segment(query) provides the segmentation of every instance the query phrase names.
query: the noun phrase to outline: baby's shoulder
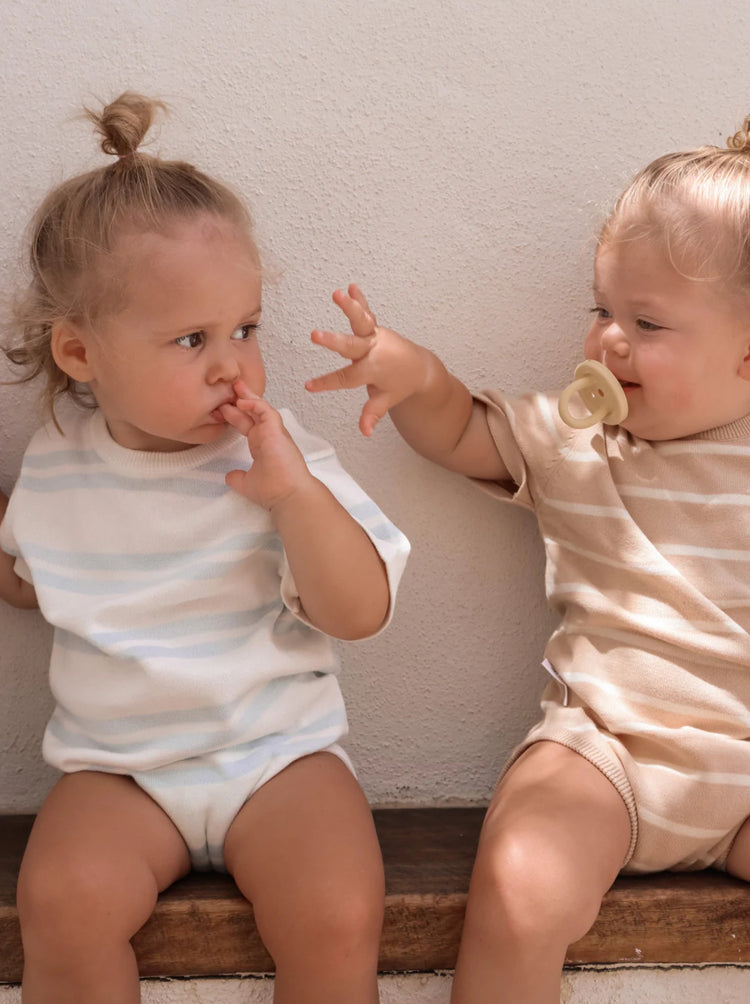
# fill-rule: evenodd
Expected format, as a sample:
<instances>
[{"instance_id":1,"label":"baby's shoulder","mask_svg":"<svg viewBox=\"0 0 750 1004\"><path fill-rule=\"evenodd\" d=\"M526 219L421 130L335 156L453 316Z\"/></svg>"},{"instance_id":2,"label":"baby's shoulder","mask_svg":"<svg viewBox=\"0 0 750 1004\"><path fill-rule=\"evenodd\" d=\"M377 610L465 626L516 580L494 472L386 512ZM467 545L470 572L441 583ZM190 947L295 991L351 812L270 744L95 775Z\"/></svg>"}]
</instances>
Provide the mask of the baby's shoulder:
<instances>
[{"instance_id":1,"label":"baby's shoulder","mask_svg":"<svg viewBox=\"0 0 750 1004\"><path fill-rule=\"evenodd\" d=\"M41 425L32 436L26 448L26 453L34 454L69 448L74 444L79 444L85 438L85 431L90 421L90 414L72 412L61 420L55 421L51 419Z\"/></svg>"},{"instance_id":2,"label":"baby's shoulder","mask_svg":"<svg viewBox=\"0 0 750 1004\"><path fill-rule=\"evenodd\" d=\"M60 421L48 420L37 429L32 436L25 451L24 458L30 458L64 452L71 454L83 448L88 439L88 431L92 417L92 413L84 412L70 412Z\"/></svg>"}]
</instances>

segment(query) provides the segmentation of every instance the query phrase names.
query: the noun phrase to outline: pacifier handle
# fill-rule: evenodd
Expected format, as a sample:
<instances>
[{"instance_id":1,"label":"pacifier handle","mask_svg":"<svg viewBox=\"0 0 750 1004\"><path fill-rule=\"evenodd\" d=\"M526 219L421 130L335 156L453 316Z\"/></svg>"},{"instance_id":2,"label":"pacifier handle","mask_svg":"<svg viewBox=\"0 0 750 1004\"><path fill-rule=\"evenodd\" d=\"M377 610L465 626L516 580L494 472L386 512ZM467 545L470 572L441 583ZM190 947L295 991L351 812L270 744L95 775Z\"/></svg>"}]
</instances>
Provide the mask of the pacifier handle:
<instances>
[{"instance_id":1,"label":"pacifier handle","mask_svg":"<svg viewBox=\"0 0 750 1004\"><path fill-rule=\"evenodd\" d=\"M576 416L570 411L569 404L571 398L575 395L588 388L593 389L591 378L580 378L572 382L561 392L558 403L558 410L563 421L571 427L577 429L587 428L603 420L608 410L603 398L597 408L584 415Z\"/></svg>"},{"instance_id":2,"label":"pacifier handle","mask_svg":"<svg viewBox=\"0 0 750 1004\"><path fill-rule=\"evenodd\" d=\"M607 367L595 360L585 360L577 366L574 375L575 379L561 392L558 403L559 415L565 423L576 430L589 427L600 422L613 425L619 424L627 417L628 411L627 399L619 382ZM588 411L588 415L574 415L570 409L570 401L576 393Z\"/></svg>"}]
</instances>

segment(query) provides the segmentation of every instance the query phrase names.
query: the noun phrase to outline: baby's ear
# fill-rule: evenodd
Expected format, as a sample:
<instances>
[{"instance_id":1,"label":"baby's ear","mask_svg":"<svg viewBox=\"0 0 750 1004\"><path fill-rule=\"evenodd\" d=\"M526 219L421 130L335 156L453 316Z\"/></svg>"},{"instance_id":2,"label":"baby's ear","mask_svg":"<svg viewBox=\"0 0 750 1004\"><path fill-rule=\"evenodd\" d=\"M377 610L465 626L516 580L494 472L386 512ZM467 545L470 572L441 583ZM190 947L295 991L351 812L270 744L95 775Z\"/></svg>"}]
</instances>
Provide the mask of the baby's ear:
<instances>
[{"instance_id":1,"label":"baby's ear","mask_svg":"<svg viewBox=\"0 0 750 1004\"><path fill-rule=\"evenodd\" d=\"M58 320L52 324L51 341L51 351L56 364L65 373L78 383L88 383L92 378L92 372L89 364L87 346L83 333L75 323L65 320Z\"/></svg>"}]
</instances>

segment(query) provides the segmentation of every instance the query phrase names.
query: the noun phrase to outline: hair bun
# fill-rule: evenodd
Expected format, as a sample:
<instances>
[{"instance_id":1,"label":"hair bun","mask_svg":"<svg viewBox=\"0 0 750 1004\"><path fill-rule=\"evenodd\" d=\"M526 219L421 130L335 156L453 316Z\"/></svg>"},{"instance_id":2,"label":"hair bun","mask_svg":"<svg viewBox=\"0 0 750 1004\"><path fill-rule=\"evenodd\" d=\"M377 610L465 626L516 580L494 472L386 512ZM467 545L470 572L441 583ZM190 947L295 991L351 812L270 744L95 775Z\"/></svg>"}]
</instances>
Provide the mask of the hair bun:
<instances>
[{"instance_id":1,"label":"hair bun","mask_svg":"<svg viewBox=\"0 0 750 1004\"><path fill-rule=\"evenodd\" d=\"M152 124L157 110L167 111L166 105L162 102L150 99L131 91L126 91L113 101L105 106L99 114L86 108L86 115L94 123L97 132L101 137L101 147L104 153L122 158L133 158Z\"/></svg>"},{"instance_id":2,"label":"hair bun","mask_svg":"<svg viewBox=\"0 0 750 1004\"><path fill-rule=\"evenodd\" d=\"M732 136L727 138L727 147L732 150L742 152L750 152L750 115L744 119L741 129Z\"/></svg>"}]
</instances>

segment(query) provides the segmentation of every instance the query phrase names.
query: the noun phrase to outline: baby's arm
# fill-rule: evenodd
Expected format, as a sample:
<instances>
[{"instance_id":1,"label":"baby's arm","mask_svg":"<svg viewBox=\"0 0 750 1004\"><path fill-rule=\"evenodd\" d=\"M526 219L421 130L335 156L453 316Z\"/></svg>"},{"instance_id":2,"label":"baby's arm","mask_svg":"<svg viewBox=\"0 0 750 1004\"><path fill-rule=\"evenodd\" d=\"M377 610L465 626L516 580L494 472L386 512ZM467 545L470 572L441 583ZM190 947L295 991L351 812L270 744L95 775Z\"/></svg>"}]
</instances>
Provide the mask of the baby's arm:
<instances>
[{"instance_id":1,"label":"baby's arm","mask_svg":"<svg viewBox=\"0 0 750 1004\"><path fill-rule=\"evenodd\" d=\"M332 297L350 322L352 335L317 330L312 333L312 340L351 361L348 366L306 382L307 389L314 392L366 386L368 397L360 418L360 430L368 437L376 424L388 411L402 436L421 455L451 470L480 479L509 481L508 471L498 453L486 422L484 405L474 400L466 387L450 373L433 353L389 329L379 326L357 286L351 284L346 294L338 290Z\"/></svg>"},{"instance_id":2,"label":"baby's arm","mask_svg":"<svg viewBox=\"0 0 750 1004\"><path fill-rule=\"evenodd\" d=\"M286 430L279 414L265 400L252 396L244 385L237 384L237 404L224 406L222 411L227 421L247 437L253 463L248 471L235 470L226 476L228 485L253 502L267 509L280 535L305 615L320 630L335 637L351 640L374 634L386 619L390 595L384 563L366 533L322 483L311 474L298 448Z\"/></svg>"},{"instance_id":3,"label":"baby's arm","mask_svg":"<svg viewBox=\"0 0 750 1004\"><path fill-rule=\"evenodd\" d=\"M24 580L20 578L14 570L15 558L0 549L0 598L11 605L24 609L34 609L38 607L36 595L34 588ZM0 492L0 524L4 518L8 505L8 498Z\"/></svg>"}]
</instances>

